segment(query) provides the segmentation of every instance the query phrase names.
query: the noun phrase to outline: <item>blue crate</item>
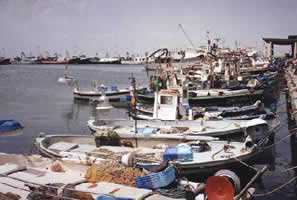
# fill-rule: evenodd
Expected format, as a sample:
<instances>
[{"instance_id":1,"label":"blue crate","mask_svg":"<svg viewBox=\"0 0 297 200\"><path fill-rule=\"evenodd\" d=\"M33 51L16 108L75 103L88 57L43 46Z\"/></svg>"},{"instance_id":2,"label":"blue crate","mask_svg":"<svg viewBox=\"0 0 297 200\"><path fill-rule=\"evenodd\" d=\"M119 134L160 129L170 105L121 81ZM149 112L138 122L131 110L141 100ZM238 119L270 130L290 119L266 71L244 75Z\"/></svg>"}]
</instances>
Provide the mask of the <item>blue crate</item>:
<instances>
[{"instance_id":1,"label":"blue crate","mask_svg":"<svg viewBox=\"0 0 297 200\"><path fill-rule=\"evenodd\" d=\"M177 147L167 147L165 150L164 154L163 155L163 160L165 161L169 160L167 161L176 160L178 159L178 156Z\"/></svg>"},{"instance_id":2,"label":"blue crate","mask_svg":"<svg viewBox=\"0 0 297 200\"><path fill-rule=\"evenodd\" d=\"M182 162L193 161L193 155L192 148L190 146L186 145L178 145L177 148L177 153L178 157L177 160Z\"/></svg>"},{"instance_id":3,"label":"blue crate","mask_svg":"<svg viewBox=\"0 0 297 200\"><path fill-rule=\"evenodd\" d=\"M168 160L169 161L177 160L182 162L193 161L193 154L192 150L190 146L183 145L179 145L175 147L168 147L166 148L163 156L163 160L166 161Z\"/></svg>"},{"instance_id":4,"label":"blue crate","mask_svg":"<svg viewBox=\"0 0 297 200\"><path fill-rule=\"evenodd\" d=\"M154 189L167 186L168 185L173 182L176 178L175 175L175 171L174 167L171 166L167 168L164 171L143 176L139 176L135 179L136 181L136 185L140 188L150 189Z\"/></svg>"}]
</instances>

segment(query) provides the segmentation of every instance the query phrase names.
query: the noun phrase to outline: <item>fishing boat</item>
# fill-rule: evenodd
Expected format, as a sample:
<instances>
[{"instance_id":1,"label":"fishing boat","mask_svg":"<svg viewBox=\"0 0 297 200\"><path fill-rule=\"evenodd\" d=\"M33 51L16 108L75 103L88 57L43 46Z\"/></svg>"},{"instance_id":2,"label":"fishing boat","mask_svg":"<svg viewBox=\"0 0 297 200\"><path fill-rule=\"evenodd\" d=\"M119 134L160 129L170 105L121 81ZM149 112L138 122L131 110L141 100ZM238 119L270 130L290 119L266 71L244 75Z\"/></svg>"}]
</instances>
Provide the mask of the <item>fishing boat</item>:
<instances>
[{"instance_id":1,"label":"fishing boat","mask_svg":"<svg viewBox=\"0 0 297 200\"><path fill-rule=\"evenodd\" d=\"M259 100L254 104L246 106L238 107L234 106L230 107L220 107L216 106L208 107L190 107L187 99L183 97L183 93L176 91L178 90L182 91L182 88L175 87L176 90L163 90L159 92L155 92L154 106L149 105L145 104L139 104L134 108L130 107L129 113L132 118L137 119L145 119L150 120L155 119L159 119L159 116L169 115L173 118L175 115L175 120L179 120L191 111L190 118L193 119L201 118L210 119L251 119L260 117L264 119L274 118L274 113L265 110L264 105Z\"/></svg>"},{"instance_id":2,"label":"fishing boat","mask_svg":"<svg viewBox=\"0 0 297 200\"><path fill-rule=\"evenodd\" d=\"M20 124L21 123L15 120L0 120L0 136L12 136L19 135L21 134L24 127Z\"/></svg>"},{"instance_id":3,"label":"fishing boat","mask_svg":"<svg viewBox=\"0 0 297 200\"><path fill-rule=\"evenodd\" d=\"M268 134L268 126L266 121L261 119L243 120L180 120L174 121L166 120L168 121L160 120L138 120L135 127L135 121L129 120L101 120L89 119L88 122L88 126L90 130L94 133L99 130L110 129L114 130L120 137L126 137L124 136L134 135L138 137L146 139L145 135L149 135L152 140L157 140L151 142L159 142L165 139L173 138L177 140L182 140L198 136L207 136L224 138L231 139L241 139L245 135L252 135L253 139L258 140Z\"/></svg>"},{"instance_id":4,"label":"fishing boat","mask_svg":"<svg viewBox=\"0 0 297 200\"><path fill-rule=\"evenodd\" d=\"M195 106L195 105L200 106L224 106L245 105L250 104L257 101L257 100L261 100L262 102L263 98L264 90L260 89L261 90L251 91L247 89L234 90L228 89L210 89L208 90L189 90L189 97L188 97L190 105ZM154 96L152 92L146 91L148 92L137 92L137 99L139 102L152 104L154 101Z\"/></svg>"},{"instance_id":5,"label":"fishing boat","mask_svg":"<svg viewBox=\"0 0 297 200\"><path fill-rule=\"evenodd\" d=\"M13 59L11 63L14 64L36 64L37 62L37 57L30 55L32 56L26 56L24 52L22 52L20 57L17 57Z\"/></svg>"},{"instance_id":6,"label":"fishing boat","mask_svg":"<svg viewBox=\"0 0 297 200\"><path fill-rule=\"evenodd\" d=\"M68 60L61 58L62 59L56 58L52 59L42 59L37 62L40 64L68 64Z\"/></svg>"},{"instance_id":7,"label":"fishing boat","mask_svg":"<svg viewBox=\"0 0 297 200\"><path fill-rule=\"evenodd\" d=\"M86 57L85 55L81 55L80 58L79 64L100 64L100 58L96 56L97 57Z\"/></svg>"},{"instance_id":8,"label":"fishing boat","mask_svg":"<svg viewBox=\"0 0 297 200\"><path fill-rule=\"evenodd\" d=\"M159 165L165 161L170 161L170 163L177 167L182 175L188 175L193 174L198 175L212 174L221 169L230 169L238 167L242 165L238 160L252 164L261 156L261 147L264 143L255 144L248 135L243 142L239 142L221 141L209 138L197 137L193 137L189 140L177 140L170 137L163 137L163 141L157 141L149 136L134 136L130 134L130 137L121 137L118 145L106 140L109 137L100 136L96 137L79 135L48 135L37 138L36 143L38 149L41 154L47 156L67 160L74 162L78 162L86 163L87 161L102 162L102 160L106 160L114 158L120 159L125 155L133 152L133 157L137 160L136 165L148 169ZM184 152L177 156L178 152Z\"/></svg>"},{"instance_id":9,"label":"fishing boat","mask_svg":"<svg viewBox=\"0 0 297 200\"><path fill-rule=\"evenodd\" d=\"M105 57L107 58L100 58L99 62L97 63L100 64L121 64L121 60L118 58L111 58Z\"/></svg>"},{"instance_id":10,"label":"fishing boat","mask_svg":"<svg viewBox=\"0 0 297 200\"><path fill-rule=\"evenodd\" d=\"M157 173L143 172L138 168L125 167L115 163L88 166L81 164L76 164L62 159L54 161L48 158L43 158L37 155L28 156L13 154L0 154L0 161L2 164L0 167L0 195L16 199L53 199L62 198L98 200L169 200L176 199L170 197L170 193L178 189L180 199L189 199L185 197L189 195L198 200L204 200L208 194L211 197L226 195L235 199L247 200L252 198L252 194L256 191L248 185L244 187L241 185L239 177L231 171L224 170L218 172L207 180L205 184L186 181L177 179L174 174L175 171L173 167L169 167L164 170ZM150 185L143 180L148 180L152 177L162 177L162 181L154 180L154 188L149 189L144 187ZM177 186L166 189L167 193L161 191L160 186L172 183ZM260 171L250 180L250 185L255 178L265 172L265 169ZM213 182L220 185L220 190L213 186ZM105 172L104 176L100 176L101 172Z\"/></svg>"},{"instance_id":11,"label":"fishing boat","mask_svg":"<svg viewBox=\"0 0 297 200\"><path fill-rule=\"evenodd\" d=\"M99 88L99 86L97 81L92 81L92 89L90 90L83 90L78 88L80 87L75 87L73 92L74 96L75 99L88 100L100 97L102 95L102 91L104 91L105 94L110 100L115 99L120 100L122 96L123 97L131 95L130 94L130 90L129 88L123 89L118 89L118 87L116 86L112 86L108 87L102 84ZM142 87L136 89L139 91L145 89Z\"/></svg>"}]
</instances>

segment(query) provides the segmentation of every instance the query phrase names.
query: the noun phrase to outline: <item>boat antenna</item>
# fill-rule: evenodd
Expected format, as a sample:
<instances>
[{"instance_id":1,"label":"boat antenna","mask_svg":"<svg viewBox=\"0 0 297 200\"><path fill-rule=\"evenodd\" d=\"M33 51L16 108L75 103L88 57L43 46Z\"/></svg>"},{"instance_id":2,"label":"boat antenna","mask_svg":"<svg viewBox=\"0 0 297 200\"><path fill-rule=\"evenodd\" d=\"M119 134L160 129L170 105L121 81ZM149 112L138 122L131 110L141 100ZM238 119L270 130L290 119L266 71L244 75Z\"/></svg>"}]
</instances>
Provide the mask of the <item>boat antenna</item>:
<instances>
[{"instance_id":1,"label":"boat antenna","mask_svg":"<svg viewBox=\"0 0 297 200\"><path fill-rule=\"evenodd\" d=\"M188 35L183 28L181 24L178 24L178 25L183 32L186 37L188 41L191 45L194 50L195 48L195 47L192 41Z\"/></svg>"}]
</instances>

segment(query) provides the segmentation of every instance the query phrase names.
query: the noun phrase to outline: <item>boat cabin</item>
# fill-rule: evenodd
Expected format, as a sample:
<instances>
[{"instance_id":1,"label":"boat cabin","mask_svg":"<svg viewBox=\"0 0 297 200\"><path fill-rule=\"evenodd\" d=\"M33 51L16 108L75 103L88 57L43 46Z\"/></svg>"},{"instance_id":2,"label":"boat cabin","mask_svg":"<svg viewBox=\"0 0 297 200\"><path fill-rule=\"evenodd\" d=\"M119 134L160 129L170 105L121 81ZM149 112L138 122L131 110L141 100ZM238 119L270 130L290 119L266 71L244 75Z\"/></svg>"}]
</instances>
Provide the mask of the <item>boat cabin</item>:
<instances>
[{"instance_id":1,"label":"boat cabin","mask_svg":"<svg viewBox=\"0 0 297 200\"><path fill-rule=\"evenodd\" d=\"M174 120L178 119L180 115L183 116L187 115L187 112L184 105L186 104L188 105L187 100L186 102L187 96L188 95L183 94L187 92L184 92L182 87L177 87L179 88L175 88L175 90L171 89L172 90L161 90L158 94L156 91L155 96L154 108L153 117L154 119L165 120ZM182 97L185 95L185 99Z\"/></svg>"}]
</instances>

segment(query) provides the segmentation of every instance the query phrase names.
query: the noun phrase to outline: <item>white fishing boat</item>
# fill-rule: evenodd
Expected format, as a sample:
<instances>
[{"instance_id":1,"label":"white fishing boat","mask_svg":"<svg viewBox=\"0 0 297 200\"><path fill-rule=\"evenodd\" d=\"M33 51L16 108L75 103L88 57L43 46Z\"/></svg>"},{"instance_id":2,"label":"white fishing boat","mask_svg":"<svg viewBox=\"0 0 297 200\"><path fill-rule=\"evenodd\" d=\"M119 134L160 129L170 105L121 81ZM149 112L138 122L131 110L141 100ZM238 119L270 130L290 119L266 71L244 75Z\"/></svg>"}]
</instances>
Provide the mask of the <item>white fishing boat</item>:
<instances>
[{"instance_id":1,"label":"white fishing boat","mask_svg":"<svg viewBox=\"0 0 297 200\"><path fill-rule=\"evenodd\" d=\"M133 135L140 136L144 134L149 135L151 139L156 140L160 138L173 137L181 139L193 136L207 136L223 138L236 140L241 138L245 135L251 135L254 140L258 140L265 136L269 132L269 128L267 122L261 119L243 120L180 120L174 121L152 120L140 120L135 123L135 121L129 120L115 120L106 119L108 120L100 119L101 120L90 119L88 122L88 126L93 133L99 130L103 130L107 128L113 130L121 137L127 135Z\"/></svg>"},{"instance_id":2,"label":"white fishing boat","mask_svg":"<svg viewBox=\"0 0 297 200\"><path fill-rule=\"evenodd\" d=\"M274 117L274 113L266 111L263 104L259 101L252 105L245 106L239 107L213 107L190 107L187 99L183 97L183 93L175 90L172 91L168 90L161 90L160 92L156 92L154 100L154 106L143 104L138 104L135 108L131 107L129 111L130 116L134 119L153 120L153 119L168 120L178 120L187 118L188 119L195 119L199 118L210 119L248 119L259 118L266 119Z\"/></svg>"},{"instance_id":3,"label":"white fishing boat","mask_svg":"<svg viewBox=\"0 0 297 200\"><path fill-rule=\"evenodd\" d=\"M136 199L140 200L145 199L149 196L153 196L153 191L148 189L144 189L107 182L90 182L86 176L89 166L71 163L60 160L61 161L55 161L35 155L36 156L27 156L11 154L0 154L0 161L2 164L0 167L0 192L4 194L10 193L12 195L19 197L18 199L35 199L62 198L62 197L74 199L99 199L99 197L108 197L111 199L120 199L125 197L125 199Z\"/></svg>"},{"instance_id":4,"label":"white fishing boat","mask_svg":"<svg viewBox=\"0 0 297 200\"><path fill-rule=\"evenodd\" d=\"M100 97L102 94L102 90L104 90L105 95L110 99L119 99L122 97L131 95L130 94L130 88L120 89L116 86L109 86L111 87L104 86L103 88L102 84L99 88L99 85L97 81L92 81L92 86L91 90L88 90L80 89L78 86L74 88L73 94L75 99L88 100ZM138 91L145 89L141 87L137 89L140 90Z\"/></svg>"},{"instance_id":5,"label":"white fishing boat","mask_svg":"<svg viewBox=\"0 0 297 200\"><path fill-rule=\"evenodd\" d=\"M177 138L165 137L161 140L157 141L149 136L141 136L131 135L124 138L119 138L119 146L108 146L115 145L116 139L108 136L104 137L100 136L96 137L89 136L67 135L47 135L36 139L36 144L40 153L47 156L78 163L99 162L112 159L121 160L124 156L128 154L136 160L135 165L144 168L149 169L162 163L168 161L173 165L178 168L180 174L185 175L193 174L202 176L212 174L221 169L234 169L242 167L240 161L252 164L257 164L257 159L261 158L262 148L263 143L255 144L250 137L246 137L243 142L218 141L214 139L208 138L191 137L184 140L177 140ZM113 140L111 144L108 138Z\"/></svg>"},{"instance_id":6,"label":"white fishing boat","mask_svg":"<svg viewBox=\"0 0 297 200\"><path fill-rule=\"evenodd\" d=\"M30 55L31 56L26 56L24 52L21 52L21 56L19 57L14 58L11 62L13 64L36 64L38 59L37 58L37 57Z\"/></svg>"},{"instance_id":7,"label":"white fishing boat","mask_svg":"<svg viewBox=\"0 0 297 200\"><path fill-rule=\"evenodd\" d=\"M99 59L98 64L121 64L121 62L119 58L111 57L113 58L106 57L104 58L100 58L100 61Z\"/></svg>"},{"instance_id":8,"label":"white fishing boat","mask_svg":"<svg viewBox=\"0 0 297 200\"><path fill-rule=\"evenodd\" d=\"M52 160L48 158L43 158L37 155L30 156L26 156L14 154L0 154L0 194L10 199L53 199L62 198L69 199L124 200L171 200L175 199L163 194L157 189L148 189L135 187L135 181L137 186L141 179L133 179L138 174L144 174L139 169L129 168L114 164L112 168L106 168L110 165L93 165L90 167L85 165L72 163L62 160ZM181 194L179 199L185 199L185 193L190 194L198 200L206 199L206 195L215 196L227 196L236 199L246 200L251 199L255 189L249 187L241 187L239 178L233 172L224 170L225 171L218 172L207 180L206 184L177 180L173 173L173 178L168 183L174 181L183 188L190 187L190 190L180 189ZM215 182L221 186L220 190L216 189L213 184ZM104 176L100 176L101 171L110 172ZM263 173L266 170L261 170L255 177ZM161 172L165 179L167 174ZM126 176L125 180L120 178ZM174 170L171 166L170 170ZM116 172L119 175L115 176ZM172 191L176 190L174 187ZM205 188L206 194L204 192Z\"/></svg>"}]
</instances>

